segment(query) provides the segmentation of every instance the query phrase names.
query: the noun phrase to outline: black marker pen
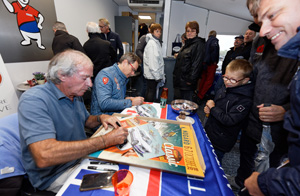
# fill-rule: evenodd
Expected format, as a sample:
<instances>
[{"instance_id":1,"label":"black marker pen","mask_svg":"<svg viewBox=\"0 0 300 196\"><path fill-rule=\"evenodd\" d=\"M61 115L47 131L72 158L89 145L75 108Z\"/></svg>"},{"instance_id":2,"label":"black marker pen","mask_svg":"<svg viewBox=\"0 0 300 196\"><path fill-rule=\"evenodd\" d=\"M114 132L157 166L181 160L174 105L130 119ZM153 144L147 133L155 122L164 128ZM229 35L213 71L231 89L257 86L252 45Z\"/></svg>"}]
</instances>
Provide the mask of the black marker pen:
<instances>
[{"instance_id":1,"label":"black marker pen","mask_svg":"<svg viewBox=\"0 0 300 196\"><path fill-rule=\"evenodd\" d=\"M127 138L125 139L123 144L118 145L119 149L120 149L125 145L126 145L128 141ZM117 120L116 124L120 127L122 126L120 124Z\"/></svg>"}]
</instances>

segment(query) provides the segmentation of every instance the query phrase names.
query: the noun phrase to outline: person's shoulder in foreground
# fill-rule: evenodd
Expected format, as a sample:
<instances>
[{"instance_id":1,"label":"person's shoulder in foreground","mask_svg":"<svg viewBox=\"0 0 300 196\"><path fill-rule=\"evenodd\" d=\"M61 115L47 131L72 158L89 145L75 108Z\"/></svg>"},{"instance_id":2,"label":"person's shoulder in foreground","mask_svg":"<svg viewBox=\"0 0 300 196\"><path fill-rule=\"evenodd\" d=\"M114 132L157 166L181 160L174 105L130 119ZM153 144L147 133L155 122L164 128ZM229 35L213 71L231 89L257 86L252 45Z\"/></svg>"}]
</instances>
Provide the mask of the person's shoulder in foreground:
<instances>
[{"instance_id":1,"label":"person's shoulder in foreground","mask_svg":"<svg viewBox=\"0 0 300 196\"><path fill-rule=\"evenodd\" d=\"M300 149L299 144L300 126L299 124L300 118L298 105L300 104L300 100L298 94L300 81L298 76L299 72L298 72L292 81L290 85L291 110L286 112L284 122L284 127L289 133L288 141L289 143L289 152L288 157L290 161L290 167L287 167L279 169L271 168L262 173L254 172L249 178L245 180L245 186L251 195L300 195L300 161L299 157ZM278 51L278 54L288 58L299 59L298 52L295 53L291 51L298 51L300 50L299 39L299 33L297 29L300 25L300 20L297 13L300 9L300 1L288 0L283 1L277 0L262 0L258 1L254 1L252 6L258 7L258 18L262 24L260 31L260 36L265 36L269 39ZM289 55L286 54L288 50Z\"/></svg>"}]
</instances>

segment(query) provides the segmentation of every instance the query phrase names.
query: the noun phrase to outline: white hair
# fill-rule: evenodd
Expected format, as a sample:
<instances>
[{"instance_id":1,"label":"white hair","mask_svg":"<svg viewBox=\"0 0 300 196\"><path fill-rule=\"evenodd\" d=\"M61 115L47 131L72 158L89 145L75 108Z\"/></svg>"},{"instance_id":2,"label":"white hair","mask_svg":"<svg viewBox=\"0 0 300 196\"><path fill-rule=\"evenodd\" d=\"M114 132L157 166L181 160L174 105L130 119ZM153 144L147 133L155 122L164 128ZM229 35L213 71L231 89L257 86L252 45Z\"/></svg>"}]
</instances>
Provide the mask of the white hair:
<instances>
[{"instance_id":1,"label":"white hair","mask_svg":"<svg viewBox=\"0 0 300 196\"><path fill-rule=\"evenodd\" d=\"M48 69L47 80L51 80L54 84L60 84L61 82L60 78L59 73L64 76L71 76L74 74L78 71L78 67L88 63L89 66L93 66L93 64L89 57L88 57L83 53L79 51L70 49L68 49L64 51L55 55L51 60L49 64Z\"/></svg>"},{"instance_id":2,"label":"white hair","mask_svg":"<svg viewBox=\"0 0 300 196\"><path fill-rule=\"evenodd\" d=\"M94 22L88 22L86 26L87 32L90 33L100 33L100 30L98 24Z\"/></svg>"}]
</instances>

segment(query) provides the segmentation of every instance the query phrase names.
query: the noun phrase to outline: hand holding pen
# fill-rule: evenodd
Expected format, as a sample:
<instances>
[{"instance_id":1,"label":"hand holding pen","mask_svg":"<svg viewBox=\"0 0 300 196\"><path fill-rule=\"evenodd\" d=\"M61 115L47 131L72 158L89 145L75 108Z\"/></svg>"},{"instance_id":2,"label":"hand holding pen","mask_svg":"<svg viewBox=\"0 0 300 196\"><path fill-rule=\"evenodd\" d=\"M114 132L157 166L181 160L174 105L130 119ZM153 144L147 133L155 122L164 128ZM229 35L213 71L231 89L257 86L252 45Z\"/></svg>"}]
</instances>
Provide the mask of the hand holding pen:
<instances>
[{"instance_id":1,"label":"hand holding pen","mask_svg":"<svg viewBox=\"0 0 300 196\"><path fill-rule=\"evenodd\" d=\"M117 128L116 128L109 132L104 135L99 136L103 138L103 141L101 141L105 144L104 148L121 144L123 144L125 140L126 140L128 135L128 131L127 128L121 127L120 123L117 121L114 122L114 124L119 127Z\"/></svg>"},{"instance_id":2,"label":"hand holding pen","mask_svg":"<svg viewBox=\"0 0 300 196\"><path fill-rule=\"evenodd\" d=\"M126 145L128 141L126 136L126 139L125 139L123 144L118 145L119 150L120 149L125 145ZM120 127L122 126L118 123L120 122L116 122L116 124Z\"/></svg>"}]
</instances>

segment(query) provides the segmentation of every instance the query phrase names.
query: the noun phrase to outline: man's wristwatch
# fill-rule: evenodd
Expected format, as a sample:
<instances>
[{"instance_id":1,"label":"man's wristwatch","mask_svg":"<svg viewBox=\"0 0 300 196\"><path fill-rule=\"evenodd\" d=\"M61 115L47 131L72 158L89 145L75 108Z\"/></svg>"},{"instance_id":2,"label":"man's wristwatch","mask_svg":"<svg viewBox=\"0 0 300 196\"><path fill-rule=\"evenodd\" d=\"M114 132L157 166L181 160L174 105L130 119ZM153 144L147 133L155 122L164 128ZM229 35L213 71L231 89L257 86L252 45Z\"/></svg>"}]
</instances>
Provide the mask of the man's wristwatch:
<instances>
[{"instance_id":1,"label":"man's wristwatch","mask_svg":"<svg viewBox=\"0 0 300 196\"><path fill-rule=\"evenodd\" d=\"M97 115L97 122L101 123L100 116L101 115Z\"/></svg>"}]
</instances>

